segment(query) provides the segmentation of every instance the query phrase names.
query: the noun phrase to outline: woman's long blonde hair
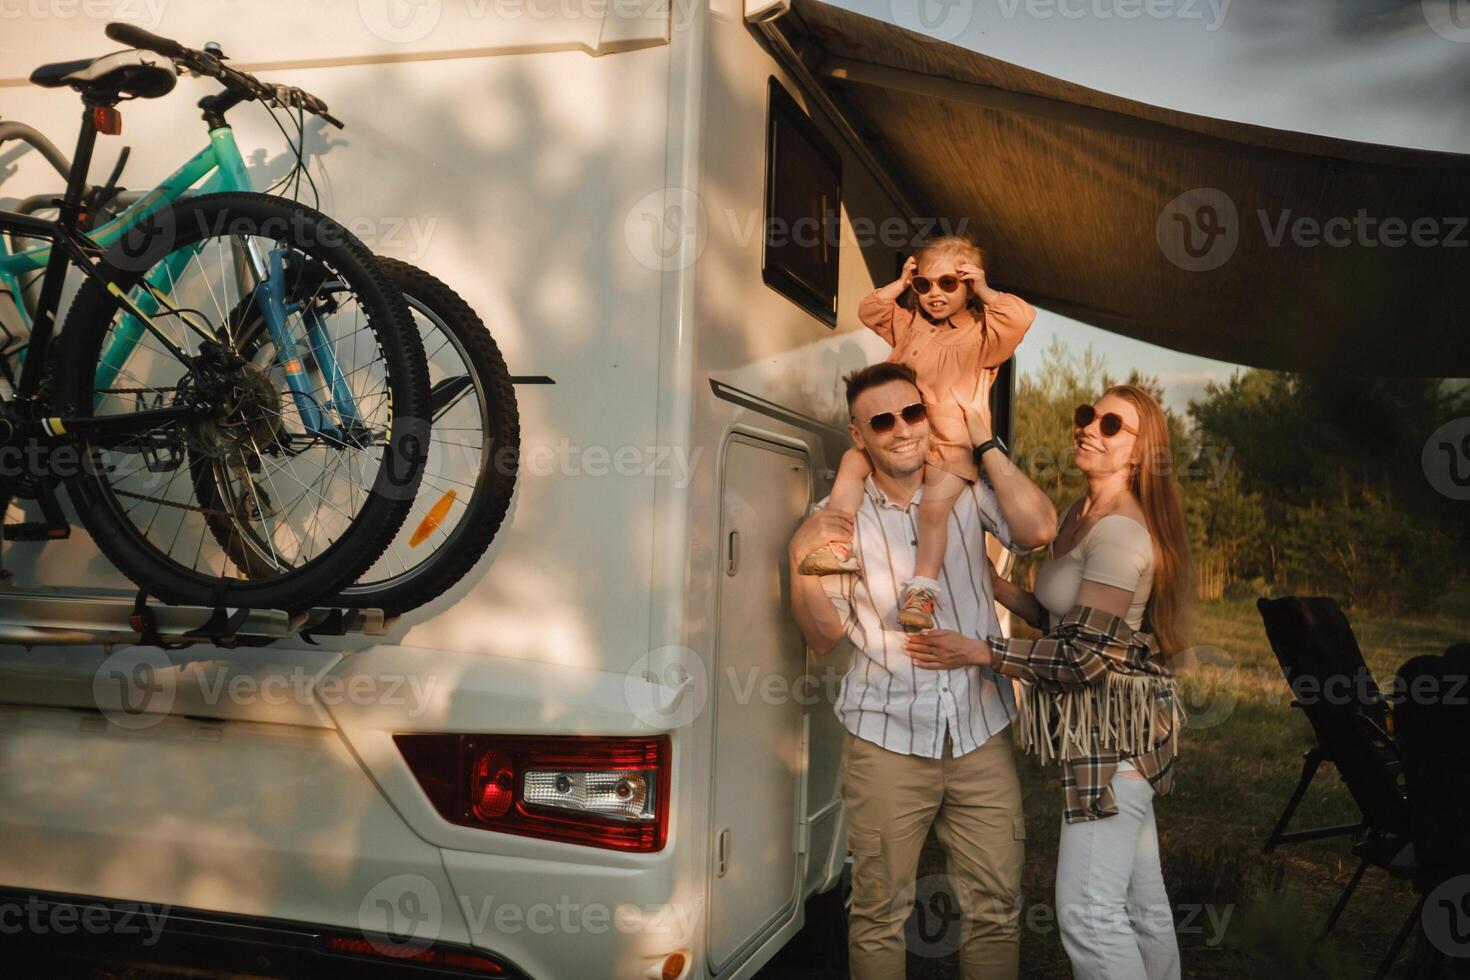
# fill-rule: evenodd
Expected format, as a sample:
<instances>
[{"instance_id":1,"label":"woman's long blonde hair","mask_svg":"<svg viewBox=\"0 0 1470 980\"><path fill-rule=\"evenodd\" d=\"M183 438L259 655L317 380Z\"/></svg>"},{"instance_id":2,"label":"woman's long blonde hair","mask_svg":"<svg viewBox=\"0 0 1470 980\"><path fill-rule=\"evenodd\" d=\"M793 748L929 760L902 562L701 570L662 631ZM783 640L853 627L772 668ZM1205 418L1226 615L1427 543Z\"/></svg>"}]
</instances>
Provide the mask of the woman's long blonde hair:
<instances>
[{"instance_id":1,"label":"woman's long blonde hair","mask_svg":"<svg viewBox=\"0 0 1470 980\"><path fill-rule=\"evenodd\" d=\"M1144 628L1153 633L1165 655L1171 656L1189 648L1195 586L1193 564L1189 547L1180 491L1172 464L1168 426L1163 410L1149 392L1129 383L1110 387L1104 394L1116 395L1133 405L1139 416L1137 444L1139 462L1133 473L1130 488L1142 507L1153 541L1155 557L1153 584L1144 615Z\"/></svg>"}]
</instances>

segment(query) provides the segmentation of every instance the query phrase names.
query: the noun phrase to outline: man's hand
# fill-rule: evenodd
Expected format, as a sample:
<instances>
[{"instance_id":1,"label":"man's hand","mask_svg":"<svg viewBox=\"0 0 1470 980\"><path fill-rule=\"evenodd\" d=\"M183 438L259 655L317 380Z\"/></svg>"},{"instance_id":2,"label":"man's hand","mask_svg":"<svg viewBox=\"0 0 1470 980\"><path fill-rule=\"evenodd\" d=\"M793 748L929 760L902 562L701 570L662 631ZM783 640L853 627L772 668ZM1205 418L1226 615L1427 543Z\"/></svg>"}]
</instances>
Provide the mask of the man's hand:
<instances>
[{"instance_id":1,"label":"man's hand","mask_svg":"<svg viewBox=\"0 0 1470 980\"><path fill-rule=\"evenodd\" d=\"M853 519L846 514L823 507L809 515L797 529L789 543L788 552L791 560L798 563L809 553L832 541L850 544L853 536Z\"/></svg>"},{"instance_id":2,"label":"man's hand","mask_svg":"<svg viewBox=\"0 0 1470 980\"><path fill-rule=\"evenodd\" d=\"M990 402L990 393L997 373L990 369L983 369L974 392L961 392L951 388L951 394L959 404L963 413L972 445L977 446L991 439L993 435Z\"/></svg>"},{"instance_id":3,"label":"man's hand","mask_svg":"<svg viewBox=\"0 0 1470 980\"><path fill-rule=\"evenodd\" d=\"M991 650L985 641L968 637L951 630L933 629L920 633L911 633L906 637L905 649L917 667L936 670L972 666L988 666L991 662Z\"/></svg>"}]
</instances>

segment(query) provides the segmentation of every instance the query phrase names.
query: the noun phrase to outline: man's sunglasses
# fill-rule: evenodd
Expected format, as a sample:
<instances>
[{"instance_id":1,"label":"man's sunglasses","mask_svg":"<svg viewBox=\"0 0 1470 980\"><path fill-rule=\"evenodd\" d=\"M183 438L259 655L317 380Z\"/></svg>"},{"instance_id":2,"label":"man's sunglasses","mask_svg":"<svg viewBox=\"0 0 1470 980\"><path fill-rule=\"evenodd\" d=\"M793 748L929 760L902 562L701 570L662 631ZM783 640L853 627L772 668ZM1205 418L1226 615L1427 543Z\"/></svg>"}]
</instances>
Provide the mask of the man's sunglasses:
<instances>
[{"instance_id":1,"label":"man's sunglasses","mask_svg":"<svg viewBox=\"0 0 1470 980\"><path fill-rule=\"evenodd\" d=\"M922 403L912 403L902 408L898 413L890 412L883 412L874 415L865 421L873 432L880 434L890 431L895 427L897 416L901 415L905 423L909 425L915 425L927 418L926 406Z\"/></svg>"},{"instance_id":2,"label":"man's sunglasses","mask_svg":"<svg viewBox=\"0 0 1470 980\"><path fill-rule=\"evenodd\" d=\"M1102 414L1099 423L1100 431L1104 437L1112 437L1120 431L1125 431L1138 436L1138 429L1124 423L1122 417L1115 413L1110 412ZM1087 427L1098 415L1094 406L1090 404L1081 404L1074 411L1074 423L1077 428L1082 429Z\"/></svg>"},{"instance_id":3,"label":"man's sunglasses","mask_svg":"<svg viewBox=\"0 0 1470 980\"><path fill-rule=\"evenodd\" d=\"M937 285L940 290L947 293L955 292L960 286L962 281L957 275L949 274L932 279L924 276L914 276L911 280L912 288L920 295L924 295L930 292L933 287Z\"/></svg>"}]
</instances>

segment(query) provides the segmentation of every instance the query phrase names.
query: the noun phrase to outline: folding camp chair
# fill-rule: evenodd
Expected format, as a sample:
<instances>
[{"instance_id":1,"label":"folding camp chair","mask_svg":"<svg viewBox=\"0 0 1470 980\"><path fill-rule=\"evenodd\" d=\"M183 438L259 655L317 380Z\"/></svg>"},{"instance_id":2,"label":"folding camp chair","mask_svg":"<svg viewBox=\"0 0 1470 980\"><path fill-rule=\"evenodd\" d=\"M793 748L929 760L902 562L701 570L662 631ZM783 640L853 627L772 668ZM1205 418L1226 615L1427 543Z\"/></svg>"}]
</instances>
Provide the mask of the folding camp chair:
<instances>
[{"instance_id":1,"label":"folding camp chair","mask_svg":"<svg viewBox=\"0 0 1470 980\"><path fill-rule=\"evenodd\" d=\"M1445 656L1419 656L1399 667L1397 691L1404 692L1395 707L1395 731L1400 743L1418 868L1413 884L1420 898L1401 928L1379 976L1398 953L1416 923L1426 923L1436 917L1457 940L1466 926L1462 896L1451 895L1449 904L1424 911L1425 899L1445 882L1470 876L1470 835L1465 828L1466 815L1470 813L1470 644L1448 648ZM1440 948L1421 931L1411 976L1447 976L1449 950ZM1463 958L1458 958L1459 976L1470 975Z\"/></svg>"},{"instance_id":2,"label":"folding camp chair","mask_svg":"<svg viewBox=\"0 0 1470 980\"><path fill-rule=\"evenodd\" d=\"M1322 936L1330 934L1369 865L1379 867L1399 878L1411 878L1416 870L1407 798L1401 785L1402 769L1397 745L1389 730L1388 704L1371 676L1346 618L1333 599L1288 597L1259 600L1257 604L1270 642L1293 693L1292 706L1303 711L1316 735L1317 745L1306 754L1301 780L1266 844L1268 854L1277 844L1348 835L1361 836L1351 851L1361 861L1324 926ZM1361 820L1355 824L1286 833L1286 828L1322 761L1332 762L1360 812Z\"/></svg>"}]
</instances>

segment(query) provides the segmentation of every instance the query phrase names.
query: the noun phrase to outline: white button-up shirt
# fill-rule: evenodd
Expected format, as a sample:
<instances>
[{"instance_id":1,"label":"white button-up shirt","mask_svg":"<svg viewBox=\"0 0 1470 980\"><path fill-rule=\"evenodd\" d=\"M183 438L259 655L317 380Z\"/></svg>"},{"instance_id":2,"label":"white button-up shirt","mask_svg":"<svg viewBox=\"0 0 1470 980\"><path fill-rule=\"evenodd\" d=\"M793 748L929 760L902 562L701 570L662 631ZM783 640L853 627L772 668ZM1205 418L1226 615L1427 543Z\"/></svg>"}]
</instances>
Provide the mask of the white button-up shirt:
<instances>
[{"instance_id":1,"label":"white button-up shirt","mask_svg":"<svg viewBox=\"0 0 1470 980\"><path fill-rule=\"evenodd\" d=\"M862 564L863 573L824 575L823 588L844 620L846 634L852 644L852 662L842 682L834 711L848 731L896 753L941 758L947 732L955 755L967 754L1007 727L1017 713L1010 682L999 682L990 668L974 666L937 670L916 667L905 649L905 631L897 619L903 587L913 577L917 554L919 489L906 505L890 501L869 476L854 525L854 549ZM1008 548L1019 554L990 485L983 477L958 495L948 523L947 546L936 598L935 626L976 638L1001 634L995 611L983 532L988 529Z\"/></svg>"}]
</instances>

